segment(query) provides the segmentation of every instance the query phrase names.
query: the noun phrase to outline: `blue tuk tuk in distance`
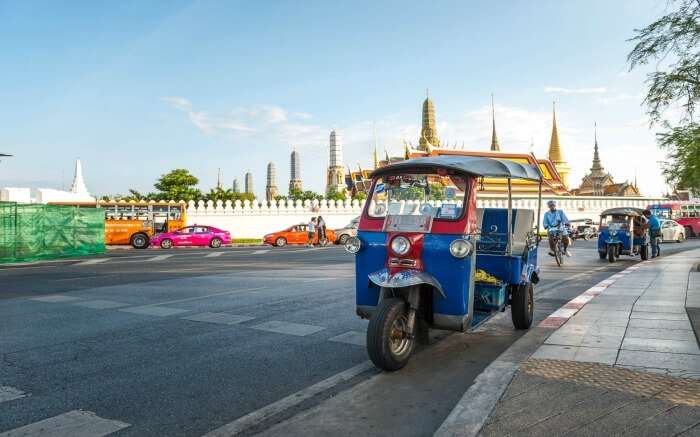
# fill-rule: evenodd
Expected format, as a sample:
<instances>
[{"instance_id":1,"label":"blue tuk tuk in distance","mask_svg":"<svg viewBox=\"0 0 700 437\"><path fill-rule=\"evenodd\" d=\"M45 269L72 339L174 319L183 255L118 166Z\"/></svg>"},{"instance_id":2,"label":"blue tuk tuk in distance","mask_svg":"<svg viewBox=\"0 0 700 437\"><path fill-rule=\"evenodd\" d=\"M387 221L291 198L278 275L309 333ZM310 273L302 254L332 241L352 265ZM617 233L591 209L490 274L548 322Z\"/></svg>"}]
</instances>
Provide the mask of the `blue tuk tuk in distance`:
<instances>
[{"instance_id":1,"label":"blue tuk tuk in distance","mask_svg":"<svg viewBox=\"0 0 700 437\"><path fill-rule=\"evenodd\" d=\"M649 256L649 236L643 224L646 220L643 215L643 209L630 207L620 207L605 210L601 214L598 241L598 251L600 259L607 258L610 263L615 262L621 255L640 256L642 260L647 260Z\"/></svg>"},{"instance_id":2,"label":"blue tuk tuk in distance","mask_svg":"<svg viewBox=\"0 0 700 437\"><path fill-rule=\"evenodd\" d=\"M375 366L388 371L398 370L407 363L418 340L427 341L429 328L466 332L475 328L495 314L511 306L513 325L518 329L529 329L533 318L533 285L538 282L537 250L542 186L542 174L536 166L494 158L442 155L413 159L385 166L373 171L371 188L361 216L357 236L349 238L345 244L346 251L355 254L356 276L356 312L362 318L369 319L367 334L368 353ZM508 187L508 208L476 208L476 194L479 183L485 178L504 178ZM512 179L524 179L539 183L538 211L512 208Z\"/></svg>"}]
</instances>

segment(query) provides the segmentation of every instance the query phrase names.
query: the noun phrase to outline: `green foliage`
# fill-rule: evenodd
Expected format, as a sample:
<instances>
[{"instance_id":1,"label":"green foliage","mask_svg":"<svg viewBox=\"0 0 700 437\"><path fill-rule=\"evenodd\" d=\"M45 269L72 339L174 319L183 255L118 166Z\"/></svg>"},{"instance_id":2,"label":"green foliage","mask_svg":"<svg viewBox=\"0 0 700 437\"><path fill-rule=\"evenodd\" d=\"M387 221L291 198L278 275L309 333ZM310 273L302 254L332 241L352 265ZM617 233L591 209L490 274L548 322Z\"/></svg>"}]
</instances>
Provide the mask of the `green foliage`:
<instances>
[{"instance_id":1,"label":"green foliage","mask_svg":"<svg viewBox=\"0 0 700 437\"><path fill-rule=\"evenodd\" d=\"M255 195L251 193L245 193L235 192L231 189L225 189L219 187L210 189L209 193L205 194L203 199L207 201L211 200L211 201L215 202L219 200L223 202L229 200L233 202L237 200L243 202L246 200L252 201L255 200Z\"/></svg>"},{"instance_id":2,"label":"green foliage","mask_svg":"<svg viewBox=\"0 0 700 437\"><path fill-rule=\"evenodd\" d=\"M345 201L346 197L345 193L337 191L333 186L332 188L331 188L327 190L325 198L328 200L333 200L335 201L340 200Z\"/></svg>"},{"instance_id":3,"label":"green foliage","mask_svg":"<svg viewBox=\"0 0 700 437\"><path fill-rule=\"evenodd\" d=\"M357 200L361 203L363 201L367 198L367 194L365 192L359 191L355 193L355 194L352 198L353 200Z\"/></svg>"},{"instance_id":4,"label":"green foliage","mask_svg":"<svg viewBox=\"0 0 700 437\"><path fill-rule=\"evenodd\" d=\"M667 151L667 156L669 160L663 164L663 169L666 179L677 189L692 189L696 192L700 191L700 124L696 123L691 123L685 126L676 127L657 135L658 141L660 146Z\"/></svg>"},{"instance_id":5,"label":"green foliage","mask_svg":"<svg viewBox=\"0 0 700 437\"><path fill-rule=\"evenodd\" d=\"M441 184L435 183L431 183L430 186L429 200L444 200L445 198L445 187Z\"/></svg>"},{"instance_id":6,"label":"green foliage","mask_svg":"<svg viewBox=\"0 0 700 437\"><path fill-rule=\"evenodd\" d=\"M307 200L312 200L310 201L316 200L321 201L324 197L324 196L309 190L305 191L297 190L292 190L289 194L288 198L295 201L298 200L306 201Z\"/></svg>"},{"instance_id":7,"label":"green foliage","mask_svg":"<svg viewBox=\"0 0 700 437\"><path fill-rule=\"evenodd\" d=\"M631 39L636 45L627 57L631 71L636 67L653 63L656 69L647 75L648 90L644 100L652 125L658 124L665 130L656 136L660 147L667 151L668 162L664 165L664 174L668 182L674 184L678 188L687 188L700 193L700 179L698 175L698 126L693 119L700 97L700 5L700 0L675 0L668 3L678 5L677 9L660 18L644 28L635 30L636 35ZM665 117L666 110L677 105L681 107L682 113L675 123Z\"/></svg>"},{"instance_id":8,"label":"green foliage","mask_svg":"<svg viewBox=\"0 0 700 437\"><path fill-rule=\"evenodd\" d=\"M156 200L183 200L185 201L202 199L202 194L200 190L195 188L199 180L186 169L175 169L168 173L161 176L153 186L160 192L155 194Z\"/></svg>"}]
</instances>

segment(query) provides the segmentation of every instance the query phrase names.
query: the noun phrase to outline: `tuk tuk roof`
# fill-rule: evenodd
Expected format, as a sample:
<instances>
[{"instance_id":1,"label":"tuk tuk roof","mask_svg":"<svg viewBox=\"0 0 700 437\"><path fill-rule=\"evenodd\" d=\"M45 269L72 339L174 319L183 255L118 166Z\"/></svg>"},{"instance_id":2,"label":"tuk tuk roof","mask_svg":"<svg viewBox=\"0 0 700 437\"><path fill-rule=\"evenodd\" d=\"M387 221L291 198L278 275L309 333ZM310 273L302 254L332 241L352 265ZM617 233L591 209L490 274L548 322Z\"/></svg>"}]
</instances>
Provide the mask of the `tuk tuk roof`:
<instances>
[{"instance_id":1,"label":"tuk tuk roof","mask_svg":"<svg viewBox=\"0 0 700 437\"><path fill-rule=\"evenodd\" d=\"M495 178L509 178L539 181L543 179L542 175L538 167L528 164L522 164L510 160L484 157L439 155L428 157L411 159L392 164L379 168L372 173L372 177L404 170L421 170L431 168L443 168L466 173L475 176Z\"/></svg>"},{"instance_id":2,"label":"tuk tuk roof","mask_svg":"<svg viewBox=\"0 0 700 437\"><path fill-rule=\"evenodd\" d=\"M644 210L640 208L628 207L618 207L616 208L612 208L604 211L599 215L604 216L612 215L631 216L635 217L638 216L642 216Z\"/></svg>"}]
</instances>

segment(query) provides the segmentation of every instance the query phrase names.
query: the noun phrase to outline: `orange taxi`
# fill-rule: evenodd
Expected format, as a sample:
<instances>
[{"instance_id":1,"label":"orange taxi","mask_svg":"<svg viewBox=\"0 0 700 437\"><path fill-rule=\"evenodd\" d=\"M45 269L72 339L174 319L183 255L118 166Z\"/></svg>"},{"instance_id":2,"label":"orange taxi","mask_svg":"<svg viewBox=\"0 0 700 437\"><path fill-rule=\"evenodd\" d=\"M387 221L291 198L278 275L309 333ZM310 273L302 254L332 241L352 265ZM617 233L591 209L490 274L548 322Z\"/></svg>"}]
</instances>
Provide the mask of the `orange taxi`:
<instances>
[{"instance_id":1,"label":"orange taxi","mask_svg":"<svg viewBox=\"0 0 700 437\"><path fill-rule=\"evenodd\" d=\"M298 224L281 231L265 235L263 239L263 243L281 247L290 244L306 244L308 241L308 224ZM326 228L327 245L328 244L334 243L336 238L334 231ZM318 244L318 234L316 234L313 240L313 244Z\"/></svg>"}]
</instances>

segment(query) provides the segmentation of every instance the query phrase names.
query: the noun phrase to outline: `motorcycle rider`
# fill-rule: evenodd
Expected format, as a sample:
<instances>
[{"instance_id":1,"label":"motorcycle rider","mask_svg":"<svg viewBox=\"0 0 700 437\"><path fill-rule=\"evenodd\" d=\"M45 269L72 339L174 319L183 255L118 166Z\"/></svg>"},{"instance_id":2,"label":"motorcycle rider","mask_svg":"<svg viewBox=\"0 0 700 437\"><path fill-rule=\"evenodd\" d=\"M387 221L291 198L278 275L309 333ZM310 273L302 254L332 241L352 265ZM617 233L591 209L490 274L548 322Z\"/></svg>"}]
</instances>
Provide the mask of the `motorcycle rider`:
<instances>
[{"instance_id":1,"label":"motorcycle rider","mask_svg":"<svg viewBox=\"0 0 700 437\"><path fill-rule=\"evenodd\" d=\"M569 220L565 213L561 210L557 209L557 205L555 200L549 200L547 203L549 210L544 213L543 226L548 232L548 237L550 249L549 253L550 257L555 255L555 246L554 231L558 229L560 225L569 225ZM568 249L570 242L567 229L563 227L562 232L562 240L566 256L570 257L571 253Z\"/></svg>"}]
</instances>

